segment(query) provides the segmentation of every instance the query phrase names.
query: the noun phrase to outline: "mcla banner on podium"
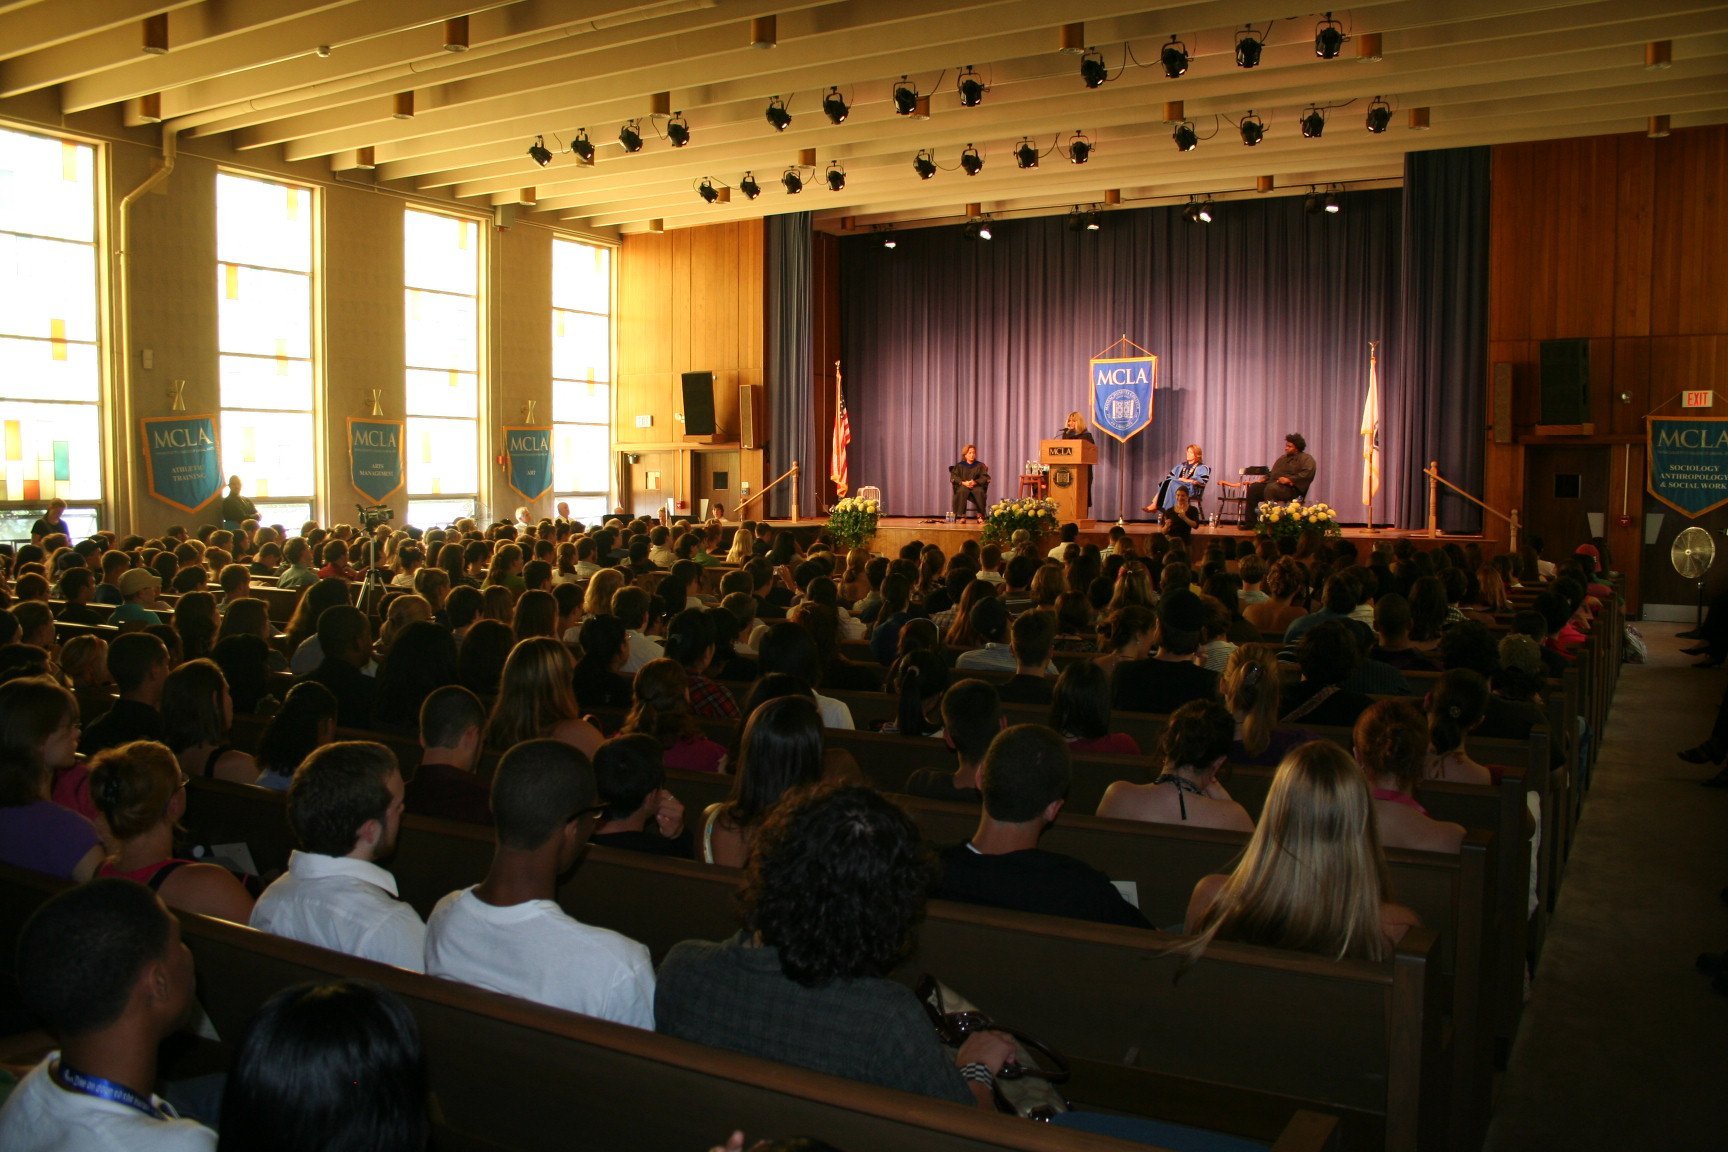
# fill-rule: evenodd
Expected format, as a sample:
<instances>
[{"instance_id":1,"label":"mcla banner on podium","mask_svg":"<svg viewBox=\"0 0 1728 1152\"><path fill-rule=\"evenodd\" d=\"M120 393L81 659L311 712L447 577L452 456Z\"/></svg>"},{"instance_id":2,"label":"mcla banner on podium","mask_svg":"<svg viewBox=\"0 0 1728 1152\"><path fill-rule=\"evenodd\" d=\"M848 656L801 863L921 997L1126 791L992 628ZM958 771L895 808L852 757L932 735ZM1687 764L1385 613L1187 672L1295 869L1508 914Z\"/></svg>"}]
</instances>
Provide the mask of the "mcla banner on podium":
<instances>
[{"instance_id":1,"label":"mcla banner on podium","mask_svg":"<svg viewBox=\"0 0 1728 1152\"><path fill-rule=\"evenodd\" d=\"M1093 422L1101 431L1119 441L1126 441L1149 426L1153 417L1153 400L1156 381L1157 356L1147 354L1135 357L1094 359L1089 362L1093 405Z\"/></svg>"},{"instance_id":2,"label":"mcla banner on podium","mask_svg":"<svg viewBox=\"0 0 1728 1152\"><path fill-rule=\"evenodd\" d=\"M532 501L545 494L552 487L552 428L548 427L504 427L508 465L508 482L510 487L525 500Z\"/></svg>"},{"instance_id":3,"label":"mcla banner on podium","mask_svg":"<svg viewBox=\"0 0 1728 1152\"><path fill-rule=\"evenodd\" d=\"M188 513L197 511L220 493L222 485L215 416L210 415L144 418L140 421L150 493L158 499Z\"/></svg>"},{"instance_id":4,"label":"mcla banner on podium","mask_svg":"<svg viewBox=\"0 0 1728 1152\"><path fill-rule=\"evenodd\" d=\"M1658 500L1690 518L1696 518L1728 503L1728 419L1703 417L1684 418L1646 417L1649 470L1647 489Z\"/></svg>"},{"instance_id":5,"label":"mcla banner on podium","mask_svg":"<svg viewBox=\"0 0 1728 1152\"><path fill-rule=\"evenodd\" d=\"M359 493L376 504L387 500L403 487L405 473L403 444L404 422L351 417L347 421L351 478L352 485Z\"/></svg>"}]
</instances>

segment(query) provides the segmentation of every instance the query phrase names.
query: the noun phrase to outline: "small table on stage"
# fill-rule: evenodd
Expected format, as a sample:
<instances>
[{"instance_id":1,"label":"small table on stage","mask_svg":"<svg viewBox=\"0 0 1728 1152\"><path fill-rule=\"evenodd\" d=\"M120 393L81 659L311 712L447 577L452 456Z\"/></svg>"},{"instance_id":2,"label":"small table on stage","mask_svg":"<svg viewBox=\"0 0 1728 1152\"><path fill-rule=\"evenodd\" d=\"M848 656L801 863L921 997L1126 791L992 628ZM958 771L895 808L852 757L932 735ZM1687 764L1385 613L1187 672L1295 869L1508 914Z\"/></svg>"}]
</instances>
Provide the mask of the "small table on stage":
<instances>
[{"instance_id":1,"label":"small table on stage","mask_svg":"<svg viewBox=\"0 0 1728 1152\"><path fill-rule=\"evenodd\" d=\"M1053 439L1040 442L1039 462L1048 466L1049 497L1057 504L1057 520L1062 523L1073 522L1084 525L1091 522L1091 472L1097 461L1097 447L1095 443L1076 439Z\"/></svg>"}]
</instances>

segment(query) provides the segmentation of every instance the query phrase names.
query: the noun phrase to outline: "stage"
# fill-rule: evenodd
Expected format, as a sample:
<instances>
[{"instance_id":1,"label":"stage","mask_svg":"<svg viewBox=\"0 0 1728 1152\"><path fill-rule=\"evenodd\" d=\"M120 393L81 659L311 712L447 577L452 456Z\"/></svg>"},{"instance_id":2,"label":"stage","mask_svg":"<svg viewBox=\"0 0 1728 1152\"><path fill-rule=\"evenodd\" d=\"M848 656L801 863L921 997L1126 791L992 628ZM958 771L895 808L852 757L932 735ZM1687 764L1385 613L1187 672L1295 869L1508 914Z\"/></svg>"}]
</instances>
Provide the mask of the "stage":
<instances>
[{"instance_id":1,"label":"stage","mask_svg":"<svg viewBox=\"0 0 1728 1152\"><path fill-rule=\"evenodd\" d=\"M958 523L910 517L881 517L872 551L890 556L912 541L939 546L945 554L953 555L967 539L982 539L982 522ZM1348 541L1373 543L1408 539L1419 549L1426 550L1450 543L1487 545L1491 542L1482 535L1443 534L1430 537L1426 532L1384 527L1371 531L1363 526L1344 526L1341 536ZM1253 532L1229 524L1213 527L1204 525L1193 532L1192 541L1201 546L1213 540L1252 539ZM1082 525L1078 541L1106 546L1113 521L1101 520ZM1152 521L1128 521L1123 524L1128 534L1136 539L1137 550L1146 551L1146 540L1157 533ZM826 524L826 518L791 521L770 520L776 528L790 527L801 534L807 531L812 536Z\"/></svg>"}]
</instances>

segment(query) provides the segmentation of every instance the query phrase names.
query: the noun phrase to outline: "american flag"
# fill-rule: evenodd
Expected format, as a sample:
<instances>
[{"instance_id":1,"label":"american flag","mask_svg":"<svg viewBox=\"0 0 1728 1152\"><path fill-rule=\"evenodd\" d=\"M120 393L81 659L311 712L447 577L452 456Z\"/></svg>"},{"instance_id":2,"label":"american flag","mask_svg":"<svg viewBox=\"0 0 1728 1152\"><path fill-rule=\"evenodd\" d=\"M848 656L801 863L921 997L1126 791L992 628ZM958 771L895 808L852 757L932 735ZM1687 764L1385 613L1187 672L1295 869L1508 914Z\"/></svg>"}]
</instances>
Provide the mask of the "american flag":
<instances>
[{"instance_id":1,"label":"american flag","mask_svg":"<svg viewBox=\"0 0 1728 1152\"><path fill-rule=\"evenodd\" d=\"M835 362L836 402L831 448L831 469L830 478L835 485L837 497L844 498L849 490L848 448L851 441L851 428L841 384L840 364Z\"/></svg>"}]
</instances>

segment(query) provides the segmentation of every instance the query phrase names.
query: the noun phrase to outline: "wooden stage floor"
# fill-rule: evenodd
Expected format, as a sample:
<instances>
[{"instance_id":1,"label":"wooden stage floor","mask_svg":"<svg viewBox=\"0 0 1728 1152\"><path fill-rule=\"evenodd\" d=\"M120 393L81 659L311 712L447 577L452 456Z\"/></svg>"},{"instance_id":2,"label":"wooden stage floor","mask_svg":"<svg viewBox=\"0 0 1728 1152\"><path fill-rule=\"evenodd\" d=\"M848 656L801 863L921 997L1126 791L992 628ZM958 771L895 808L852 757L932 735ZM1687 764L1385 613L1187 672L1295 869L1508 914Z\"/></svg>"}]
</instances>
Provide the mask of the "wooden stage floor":
<instances>
[{"instance_id":1,"label":"wooden stage floor","mask_svg":"<svg viewBox=\"0 0 1728 1152\"><path fill-rule=\"evenodd\" d=\"M879 520L874 549L877 553L892 554L911 541L937 545L947 554L953 554L966 539L981 539L983 526L980 522L950 524L941 519L930 520L912 517L884 517ZM1450 542L1488 544L1488 538L1478 535L1447 534L1431 537L1424 531L1387 528L1370 531L1362 526L1342 528L1343 538L1353 541L1379 542L1408 538L1420 549L1430 549ZM1192 535L1196 541L1249 539L1253 535L1250 531L1232 525L1200 526ZM1108 532L1115 522L1099 520L1081 528L1080 542L1106 545ZM772 520L773 526L813 532L826 525L826 518L791 521ZM1155 526L1149 521L1131 521L1124 524L1129 535L1142 541L1155 534Z\"/></svg>"}]
</instances>

